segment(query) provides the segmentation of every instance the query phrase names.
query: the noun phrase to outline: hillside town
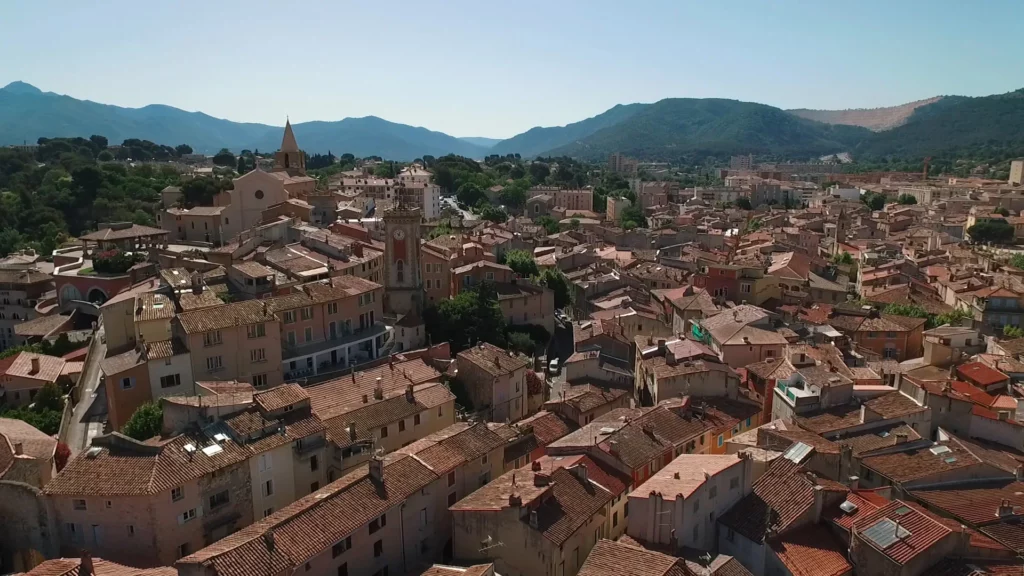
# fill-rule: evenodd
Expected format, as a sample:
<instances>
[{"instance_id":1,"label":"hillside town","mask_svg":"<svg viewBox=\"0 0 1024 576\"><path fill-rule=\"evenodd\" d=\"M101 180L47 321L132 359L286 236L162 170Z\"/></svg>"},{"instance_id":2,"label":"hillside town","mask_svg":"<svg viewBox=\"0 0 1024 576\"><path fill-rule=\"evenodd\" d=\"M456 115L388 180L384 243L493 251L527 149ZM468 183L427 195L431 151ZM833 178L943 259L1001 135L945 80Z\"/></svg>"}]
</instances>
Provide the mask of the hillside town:
<instances>
[{"instance_id":1,"label":"hillside town","mask_svg":"<svg viewBox=\"0 0 1024 576\"><path fill-rule=\"evenodd\" d=\"M752 156L735 156L700 185L671 178L669 167L614 153L594 172L624 183L623 194L547 181L516 189L532 163L515 155L498 185L479 189L482 205L465 203L467 184L451 190L449 165L368 159L330 175L313 174L289 122L276 152L256 159L201 202L174 185L162 189L154 226L107 221L46 253L19 249L0 263L0 442L0 572L44 576L670 576L1020 575L1024 553L1024 247L1024 160L1013 160L1007 180L913 172L843 172L841 158L803 163L764 163Z\"/></svg>"}]
</instances>

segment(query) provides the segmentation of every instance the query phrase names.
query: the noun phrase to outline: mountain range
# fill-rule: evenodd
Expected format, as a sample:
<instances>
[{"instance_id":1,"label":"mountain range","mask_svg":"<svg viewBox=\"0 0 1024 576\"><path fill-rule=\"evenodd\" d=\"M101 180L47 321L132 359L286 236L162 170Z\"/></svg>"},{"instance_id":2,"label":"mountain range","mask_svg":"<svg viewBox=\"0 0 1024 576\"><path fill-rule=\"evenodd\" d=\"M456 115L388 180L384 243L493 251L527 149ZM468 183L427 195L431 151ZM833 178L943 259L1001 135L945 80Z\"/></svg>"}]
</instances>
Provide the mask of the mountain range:
<instances>
[{"instance_id":1,"label":"mountain range","mask_svg":"<svg viewBox=\"0 0 1024 576\"><path fill-rule=\"evenodd\" d=\"M559 127L536 127L506 140L477 137L457 138L444 133L388 121L374 116L292 124L299 145L309 153L346 153L406 161L426 155L440 156L451 153L479 159L489 154L519 153L524 157L568 155L590 160L602 160L615 151L642 159L667 161L749 153L801 159L848 151L856 158L917 157L992 148L1024 149L1024 89L1006 94L972 98L957 96L934 97L893 107L867 110L785 110L762 104L723 99L668 98L654 103L618 105L594 117ZM283 128L264 124L235 122L163 105L128 108L97 103L48 92L22 82L13 82L0 90L0 145L31 143L42 137L105 135L112 143L135 137L169 145L187 143L198 152L211 154L222 148L272 151L278 148Z\"/></svg>"}]
</instances>

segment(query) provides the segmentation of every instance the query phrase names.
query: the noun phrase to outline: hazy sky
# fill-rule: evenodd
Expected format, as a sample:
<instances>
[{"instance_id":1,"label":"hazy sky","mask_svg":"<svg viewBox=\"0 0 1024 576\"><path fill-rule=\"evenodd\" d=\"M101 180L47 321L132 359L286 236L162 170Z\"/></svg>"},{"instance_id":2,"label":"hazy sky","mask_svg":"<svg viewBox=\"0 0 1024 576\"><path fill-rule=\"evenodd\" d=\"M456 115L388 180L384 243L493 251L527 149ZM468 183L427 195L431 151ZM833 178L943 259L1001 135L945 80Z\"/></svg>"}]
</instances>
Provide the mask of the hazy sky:
<instances>
[{"instance_id":1,"label":"hazy sky","mask_svg":"<svg viewBox=\"0 0 1024 576\"><path fill-rule=\"evenodd\" d=\"M288 114L294 122L372 115L462 136L508 137L538 125L562 125L597 114L618 103L650 102L669 97L720 97L761 102L782 107L838 108L887 106L941 94L984 95L1024 88L1024 0L966 2L937 0L778 1L707 0L703 2L620 0L378 2L310 1L82 1L4 0L0 2L0 86L21 79L44 90L131 108L157 102L233 120L281 125Z\"/></svg>"}]
</instances>

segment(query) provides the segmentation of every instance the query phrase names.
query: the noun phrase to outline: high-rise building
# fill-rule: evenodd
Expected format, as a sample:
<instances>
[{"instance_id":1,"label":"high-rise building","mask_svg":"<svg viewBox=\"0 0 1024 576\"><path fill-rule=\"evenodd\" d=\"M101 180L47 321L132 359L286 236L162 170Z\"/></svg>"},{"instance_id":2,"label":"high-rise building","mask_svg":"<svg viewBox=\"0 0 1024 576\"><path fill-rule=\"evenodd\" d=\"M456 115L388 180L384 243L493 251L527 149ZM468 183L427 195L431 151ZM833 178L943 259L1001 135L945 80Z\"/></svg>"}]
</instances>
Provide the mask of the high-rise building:
<instances>
[{"instance_id":1,"label":"high-rise building","mask_svg":"<svg viewBox=\"0 0 1024 576\"><path fill-rule=\"evenodd\" d=\"M1009 180L1009 184L1015 186L1024 184L1024 159L1020 159L1011 161Z\"/></svg>"}]
</instances>

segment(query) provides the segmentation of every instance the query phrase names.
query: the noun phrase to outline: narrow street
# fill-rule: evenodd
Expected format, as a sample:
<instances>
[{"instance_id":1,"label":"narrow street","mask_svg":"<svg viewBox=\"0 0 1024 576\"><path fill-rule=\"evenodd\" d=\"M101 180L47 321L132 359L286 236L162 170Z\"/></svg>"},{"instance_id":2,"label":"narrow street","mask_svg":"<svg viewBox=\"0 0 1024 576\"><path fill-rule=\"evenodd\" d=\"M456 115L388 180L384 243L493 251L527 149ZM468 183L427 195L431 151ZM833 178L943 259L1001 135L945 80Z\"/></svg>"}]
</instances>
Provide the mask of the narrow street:
<instances>
[{"instance_id":1,"label":"narrow street","mask_svg":"<svg viewBox=\"0 0 1024 576\"><path fill-rule=\"evenodd\" d=\"M105 333L101 325L95 336L79 382L80 390L79 401L74 407L71 420L64 434L63 440L69 447L74 456L85 450L95 436L102 434L106 416L105 396L99 393L101 372L99 364L106 354ZM97 401L98 397L103 403L102 407ZM95 409L92 409L95 402Z\"/></svg>"}]
</instances>

